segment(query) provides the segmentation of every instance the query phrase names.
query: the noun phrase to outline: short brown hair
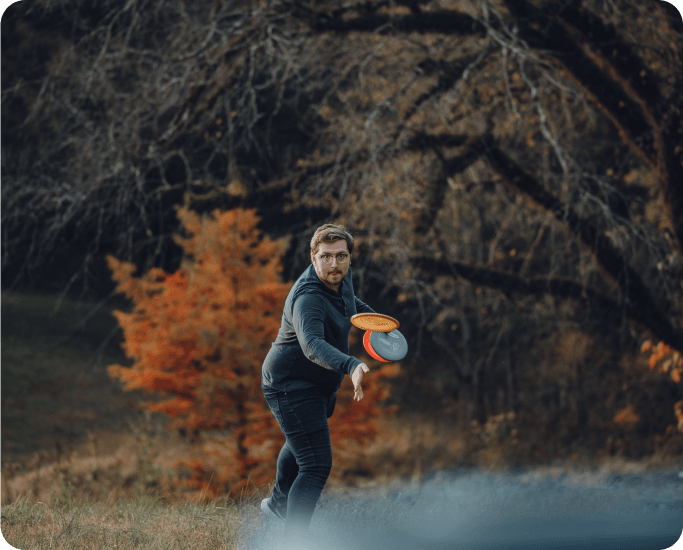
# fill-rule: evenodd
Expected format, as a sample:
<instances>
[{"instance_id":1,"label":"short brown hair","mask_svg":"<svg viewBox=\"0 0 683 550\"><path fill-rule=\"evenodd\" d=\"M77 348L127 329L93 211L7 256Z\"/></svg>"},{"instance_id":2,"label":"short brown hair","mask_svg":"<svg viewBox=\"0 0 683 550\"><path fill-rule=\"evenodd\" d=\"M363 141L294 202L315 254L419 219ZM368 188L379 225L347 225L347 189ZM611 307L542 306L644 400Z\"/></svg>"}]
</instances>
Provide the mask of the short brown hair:
<instances>
[{"instance_id":1,"label":"short brown hair","mask_svg":"<svg viewBox=\"0 0 683 550\"><path fill-rule=\"evenodd\" d=\"M317 252L321 242L332 243L341 240L345 240L350 254L353 251L354 243L353 237L346 229L343 225L329 224L324 224L317 229L312 237L310 245L311 251L311 255L315 255Z\"/></svg>"}]
</instances>

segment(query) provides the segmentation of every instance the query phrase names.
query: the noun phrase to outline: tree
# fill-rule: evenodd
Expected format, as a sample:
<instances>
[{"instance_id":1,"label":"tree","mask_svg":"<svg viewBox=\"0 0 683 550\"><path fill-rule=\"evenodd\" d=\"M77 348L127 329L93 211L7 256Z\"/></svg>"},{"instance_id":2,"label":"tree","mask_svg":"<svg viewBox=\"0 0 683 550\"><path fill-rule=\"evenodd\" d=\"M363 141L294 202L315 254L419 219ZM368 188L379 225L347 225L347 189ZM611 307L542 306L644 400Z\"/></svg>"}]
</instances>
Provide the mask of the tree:
<instances>
[{"instance_id":1,"label":"tree","mask_svg":"<svg viewBox=\"0 0 683 550\"><path fill-rule=\"evenodd\" d=\"M107 284L98 283L99 267L107 253L148 268L155 265L173 271L181 254L171 239L177 224L172 207L182 204L185 194L240 196L246 192L259 192L265 184L291 168L313 137L305 117L311 99L299 85L306 62L302 38L280 32L283 7L263 2L193 2L190 9L183 1L140 3L100 2L31 0L11 5L2 18L3 55L3 199L2 203L3 273L7 285L43 280L69 287L79 283L84 289L107 293Z\"/></svg>"},{"instance_id":2,"label":"tree","mask_svg":"<svg viewBox=\"0 0 683 550\"><path fill-rule=\"evenodd\" d=\"M307 13L320 54L330 60L330 88L317 110L324 122L318 157L303 159L309 201L323 201L336 216L365 230L361 250L374 254L367 270L393 289L403 311L410 312L451 364L449 371L468 392L473 414L481 419L492 411L485 398L500 389L510 394L506 402L515 404L514 384L509 384L508 357L536 347L545 336L531 328L580 322L586 332L600 331L604 341L629 341L628 350L635 354L640 336L648 332L679 351L683 346L683 281L681 186L683 179L681 72L683 45L680 20L666 11L666 3L510 1L462 4L410 2L350 3L341 8L318 4ZM508 344L512 318L522 318L531 335ZM331 38L344 36L343 49Z\"/></svg>"},{"instance_id":3,"label":"tree","mask_svg":"<svg viewBox=\"0 0 683 550\"><path fill-rule=\"evenodd\" d=\"M187 235L175 239L184 252L184 260L177 272L169 273L154 267L139 277L132 277L136 266L108 257L118 291L124 294L135 304L129 313L118 311L116 316L124 332L124 350L133 361L133 366L111 365L109 374L125 383L125 389L142 389L158 395L163 399L144 403L149 410L163 413L172 419L170 427L181 431L200 446L199 456L180 462L190 472L186 484L208 496L224 491L234 494L246 489L258 488L271 479L283 437L261 391L261 365L279 329L283 305L292 284L280 282L281 265L280 258L286 247L286 242L275 242L261 235L254 210L215 211L211 216L202 216L181 207L177 214ZM382 401L389 395L383 379L397 374L395 366L375 370L364 382L365 398L354 404L352 391L342 392L332 425L333 444L339 455L336 463L345 471L352 471L363 458L362 448L379 434L379 418L395 409L382 409Z\"/></svg>"},{"instance_id":4,"label":"tree","mask_svg":"<svg viewBox=\"0 0 683 550\"><path fill-rule=\"evenodd\" d=\"M188 235L176 239L186 255L182 265L174 274L153 268L139 277L132 276L136 266L108 257L118 291L126 295L135 305L130 313L115 312L125 336L124 351L134 361L131 368L115 365L109 367L110 374L125 383L127 389L142 389L159 394L163 400L145 403L149 410L161 412L173 419L170 427L181 429L193 440L201 443L205 456L218 453L222 463L212 480L213 488L239 490L250 481L257 485L268 480L277 455L273 442L278 436L279 429L263 397L260 386L262 362L279 329L282 306L291 285L279 281L280 260L285 244L262 237L256 227L258 219L253 210L236 210L202 217L182 207L177 213ZM193 469L189 484L202 490L207 467L204 460L198 458L188 464ZM254 451L259 446L263 447L259 455Z\"/></svg>"},{"instance_id":5,"label":"tree","mask_svg":"<svg viewBox=\"0 0 683 550\"><path fill-rule=\"evenodd\" d=\"M3 127L3 268L18 279L47 266L49 257L72 243L88 260L109 250L138 264L173 266L171 206L190 193L190 207L198 212L257 206L272 235L292 235L285 273L300 273L313 222L339 220L358 230L358 293L373 292L410 327L412 361L435 366L412 373L452 382L449 391L467 396L469 421L506 409L524 409L548 394L559 408L563 389L557 379L540 388L534 356L568 325L598 338L616 364L648 337L680 351L683 344L683 225L681 104L683 36L680 14L669 11L667 2L626 0L562 2L535 0L440 1L390 0L335 2L193 2L191 10L178 0L120 4L106 0L90 11L76 0L42 3L18 2L16 19L46 26L61 9L72 22L43 77L21 78L22 63L3 80L3 110L22 105L27 117ZM93 264L83 261L73 277L87 276ZM26 140L7 139L18 130ZM12 37L26 28L14 25Z\"/></svg>"},{"instance_id":6,"label":"tree","mask_svg":"<svg viewBox=\"0 0 683 550\"><path fill-rule=\"evenodd\" d=\"M681 382L683 371L683 357L680 352L661 341L654 346L650 340L646 340L641 347L641 350L644 354L650 352L649 362L649 366L652 371L656 366L658 371L662 374L669 374L670 378L677 384ZM683 401L677 401L674 405L674 411L676 418L678 431L683 433Z\"/></svg>"}]
</instances>

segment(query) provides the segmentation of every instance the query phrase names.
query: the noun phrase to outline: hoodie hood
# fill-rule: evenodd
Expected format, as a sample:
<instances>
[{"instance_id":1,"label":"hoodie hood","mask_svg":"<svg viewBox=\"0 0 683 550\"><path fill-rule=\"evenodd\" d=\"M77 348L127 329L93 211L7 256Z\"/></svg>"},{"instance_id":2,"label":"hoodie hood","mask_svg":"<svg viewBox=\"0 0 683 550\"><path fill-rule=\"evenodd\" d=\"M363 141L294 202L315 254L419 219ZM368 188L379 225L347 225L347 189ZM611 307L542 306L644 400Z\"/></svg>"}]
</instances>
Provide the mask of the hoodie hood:
<instances>
[{"instance_id":1,"label":"hoodie hood","mask_svg":"<svg viewBox=\"0 0 683 550\"><path fill-rule=\"evenodd\" d=\"M292 307L297 298L303 294L320 294L341 300L346 292L348 292L349 286L348 280L351 280L352 272L350 266L346 276L340 285L339 293L327 287L324 283L318 276L313 265L310 265L302 274L294 285L294 291L291 297L291 302L290 307Z\"/></svg>"}]
</instances>

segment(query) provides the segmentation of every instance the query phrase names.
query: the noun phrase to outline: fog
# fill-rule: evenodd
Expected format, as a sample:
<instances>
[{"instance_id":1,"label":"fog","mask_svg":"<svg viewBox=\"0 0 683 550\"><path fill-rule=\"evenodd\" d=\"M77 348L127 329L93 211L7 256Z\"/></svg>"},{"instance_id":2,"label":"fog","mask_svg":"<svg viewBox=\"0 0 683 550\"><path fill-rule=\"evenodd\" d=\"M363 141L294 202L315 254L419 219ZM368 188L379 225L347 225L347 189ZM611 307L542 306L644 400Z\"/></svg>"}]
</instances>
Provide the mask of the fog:
<instances>
[{"instance_id":1,"label":"fog","mask_svg":"<svg viewBox=\"0 0 683 550\"><path fill-rule=\"evenodd\" d=\"M479 472L443 472L418 487L395 488L391 490L359 491L351 495L323 495L312 520L307 539L288 543L283 540L283 525L265 518L257 507L246 509L240 535L240 548L260 549L285 548L324 548L328 550L391 549L423 549L428 550L479 549L647 549L660 550L671 547L681 536L683 529L683 472L670 470L635 474L623 474L599 472L567 473L551 476L535 470L496 474Z\"/></svg>"}]
</instances>

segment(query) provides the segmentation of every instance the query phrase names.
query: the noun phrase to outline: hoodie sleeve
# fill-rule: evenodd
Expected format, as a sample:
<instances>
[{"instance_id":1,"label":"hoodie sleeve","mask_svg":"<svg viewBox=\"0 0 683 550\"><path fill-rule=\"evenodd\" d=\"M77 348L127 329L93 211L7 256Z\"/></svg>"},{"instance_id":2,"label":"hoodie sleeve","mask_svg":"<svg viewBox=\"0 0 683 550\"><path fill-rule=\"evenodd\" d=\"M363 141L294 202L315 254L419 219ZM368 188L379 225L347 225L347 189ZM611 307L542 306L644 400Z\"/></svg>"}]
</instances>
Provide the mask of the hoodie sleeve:
<instances>
[{"instance_id":1,"label":"hoodie sleeve","mask_svg":"<svg viewBox=\"0 0 683 550\"><path fill-rule=\"evenodd\" d=\"M354 296L356 308L357 313L376 313L372 308Z\"/></svg>"},{"instance_id":2,"label":"hoodie sleeve","mask_svg":"<svg viewBox=\"0 0 683 550\"><path fill-rule=\"evenodd\" d=\"M314 295L302 295L295 301L292 312L292 323L301 348L306 358L320 366L344 374L350 374L361 361L340 351L325 340L324 328L325 308L322 297Z\"/></svg>"}]
</instances>

